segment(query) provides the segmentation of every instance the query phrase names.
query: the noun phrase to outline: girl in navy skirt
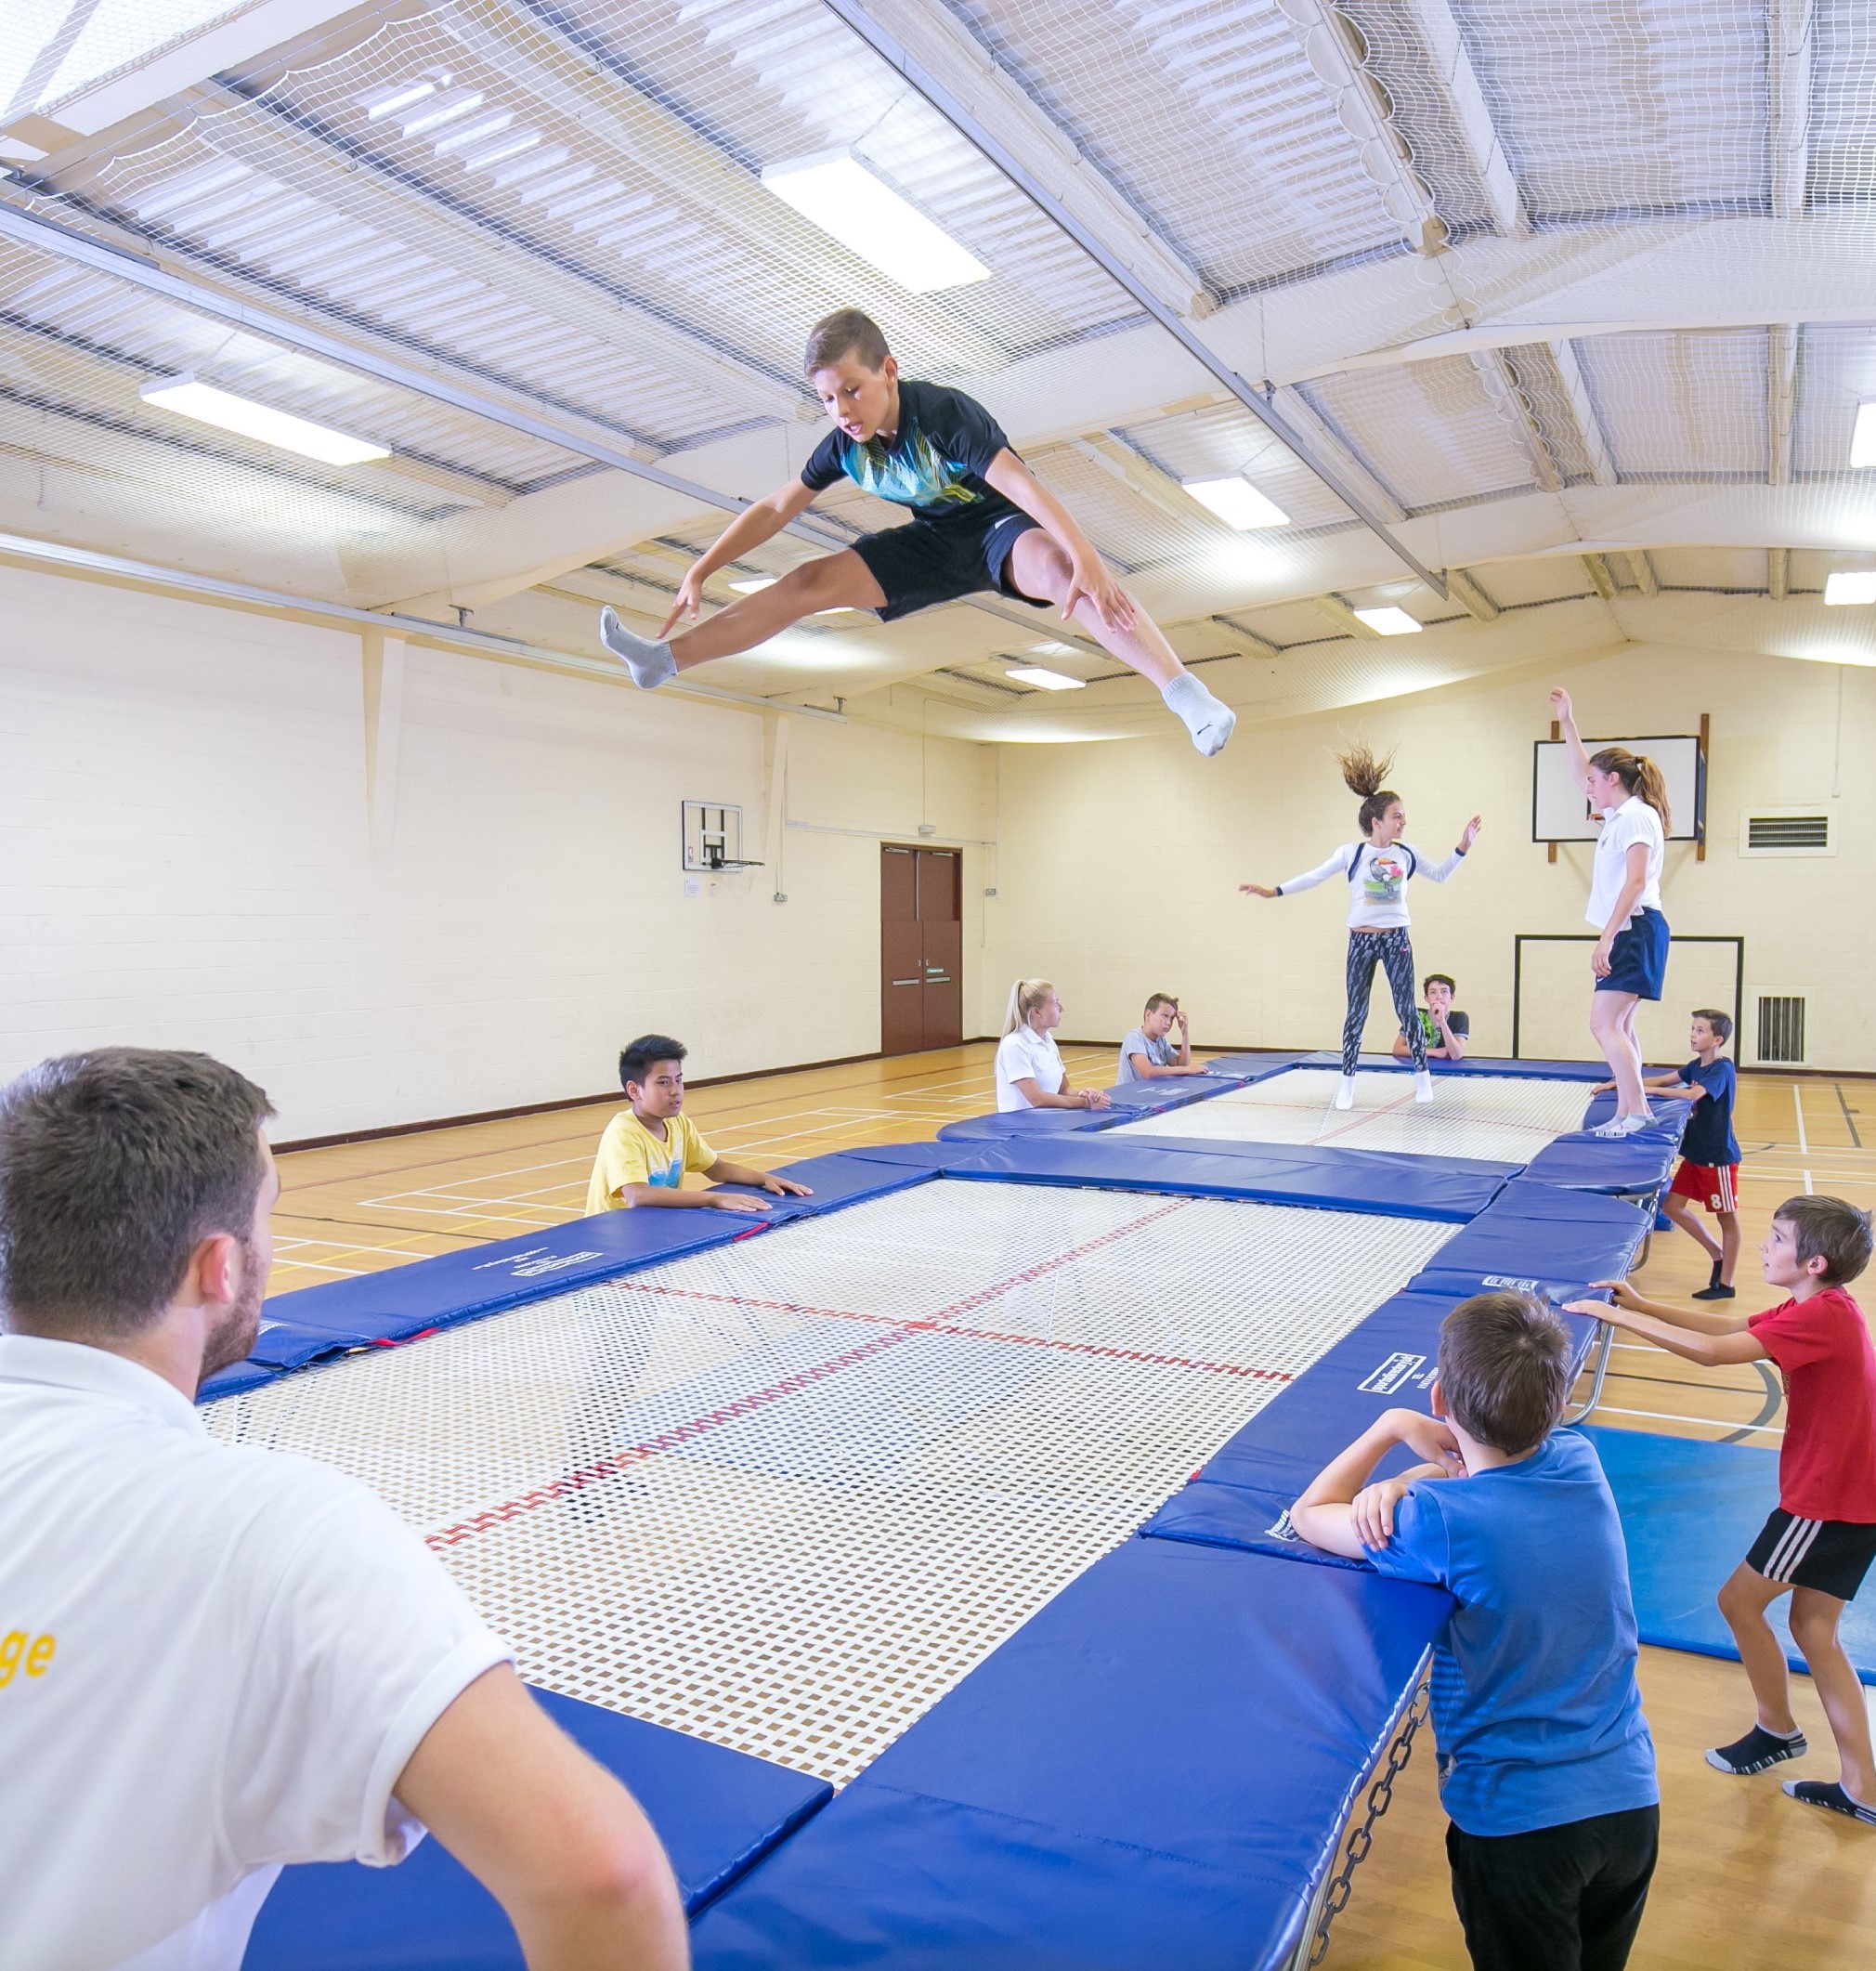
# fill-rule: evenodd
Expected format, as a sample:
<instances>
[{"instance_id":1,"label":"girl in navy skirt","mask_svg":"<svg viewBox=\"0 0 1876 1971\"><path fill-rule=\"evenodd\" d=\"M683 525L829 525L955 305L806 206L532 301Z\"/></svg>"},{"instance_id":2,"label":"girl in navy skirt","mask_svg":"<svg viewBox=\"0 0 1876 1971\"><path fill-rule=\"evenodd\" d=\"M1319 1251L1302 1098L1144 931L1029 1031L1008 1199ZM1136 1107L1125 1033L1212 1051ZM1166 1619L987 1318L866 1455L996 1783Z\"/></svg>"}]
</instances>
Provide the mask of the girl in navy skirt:
<instances>
[{"instance_id":1,"label":"girl in navy skirt","mask_svg":"<svg viewBox=\"0 0 1876 1971\"><path fill-rule=\"evenodd\" d=\"M1642 1056L1634 1027L1639 1002L1661 999L1671 931L1662 910L1660 886L1671 818L1664 780L1657 764L1618 746L1589 754L1580 736L1569 691L1557 687L1549 696L1570 751L1572 777L1603 823L1596 847L1586 919L1600 933L1590 959L1595 982L1590 1020L1592 1032L1609 1064L1617 1090L1617 1115L1595 1132L1605 1137L1625 1136L1654 1120L1644 1091Z\"/></svg>"}]
</instances>

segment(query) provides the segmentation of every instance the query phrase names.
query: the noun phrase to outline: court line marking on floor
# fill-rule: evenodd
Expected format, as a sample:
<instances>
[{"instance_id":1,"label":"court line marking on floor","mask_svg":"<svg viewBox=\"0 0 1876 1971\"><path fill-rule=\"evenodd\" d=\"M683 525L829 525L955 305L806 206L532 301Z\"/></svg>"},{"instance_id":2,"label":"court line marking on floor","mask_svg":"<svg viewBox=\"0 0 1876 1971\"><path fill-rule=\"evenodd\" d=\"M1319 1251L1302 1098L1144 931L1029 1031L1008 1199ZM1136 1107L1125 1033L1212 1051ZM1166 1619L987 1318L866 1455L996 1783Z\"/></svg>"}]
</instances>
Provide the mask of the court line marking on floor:
<instances>
[{"instance_id":1,"label":"court line marking on floor","mask_svg":"<svg viewBox=\"0 0 1876 1971\"><path fill-rule=\"evenodd\" d=\"M1677 1422L1712 1429L1724 1430L1740 1428L1727 1425L1725 1419L1699 1418L1670 1413L1663 1413L1599 1403L1591 1416L1605 1414ZM1785 1434L1782 1427L1771 1425L1751 1425L1743 1428L1764 1433L1781 1436Z\"/></svg>"}]
</instances>

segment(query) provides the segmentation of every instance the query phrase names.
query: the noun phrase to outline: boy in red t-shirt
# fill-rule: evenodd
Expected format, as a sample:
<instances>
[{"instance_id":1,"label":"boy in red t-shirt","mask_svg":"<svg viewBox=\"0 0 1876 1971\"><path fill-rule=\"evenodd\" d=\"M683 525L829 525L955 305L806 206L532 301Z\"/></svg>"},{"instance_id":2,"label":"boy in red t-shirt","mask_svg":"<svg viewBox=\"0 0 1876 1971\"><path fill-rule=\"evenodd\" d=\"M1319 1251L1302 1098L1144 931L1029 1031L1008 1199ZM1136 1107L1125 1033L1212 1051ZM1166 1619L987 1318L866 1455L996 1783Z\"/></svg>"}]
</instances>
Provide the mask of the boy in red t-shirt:
<instances>
[{"instance_id":1,"label":"boy in red t-shirt","mask_svg":"<svg viewBox=\"0 0 1876 1971\"><path fill-rule=\"evenodd\" d=\"M1614 1281L1616 1307L1583 1302L1570 1311L1598 1315L1693 1362L1709 1365L1772 1359L1785 1378L1788 1416L1779 1465L1779 1505L1717 1598L1757 1698L1758 1722L1742 1739L1707 1752L1708 1762L1722 1771L1746 1776L1804 1755L1808 1745L1791 1711L1785 1654L1765 1616L1773 1600L1791 1592L1791 1634L1805 1658L1835 1738L1841 1767L1839 1782L1789 1782L1784 1790L1794 1798L1876 1825L1876 1766L1863 1690L1838 1636L1839 1621L1876 1556L1876 1354L1864 1316L1846 1289L1871 1260L1871 1216L1837 1198L1806 1195L1781 1204L1761 1249L1765 1279L1791 1298L1749 1320L1663 1306Z\"/></svg>"}]
</instances>

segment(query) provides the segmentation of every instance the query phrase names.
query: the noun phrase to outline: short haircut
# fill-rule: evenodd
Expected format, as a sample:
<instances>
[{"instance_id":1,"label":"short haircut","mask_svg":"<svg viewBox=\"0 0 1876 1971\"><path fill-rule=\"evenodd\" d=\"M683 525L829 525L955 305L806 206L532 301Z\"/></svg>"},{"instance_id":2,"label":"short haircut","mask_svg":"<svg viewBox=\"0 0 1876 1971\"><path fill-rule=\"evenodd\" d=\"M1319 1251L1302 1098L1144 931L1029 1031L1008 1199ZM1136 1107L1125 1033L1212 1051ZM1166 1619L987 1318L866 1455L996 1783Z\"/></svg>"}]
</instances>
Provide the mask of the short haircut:
<instances>
[{"instance_id":1,"label":"short haircut","mask_svg":"<svg viewBox=\"0 0 1876 1971\"><path fill-rule=\"evenodd\" d=\"M1795 1250L1802 1263L1821 1257L1827 1262L1822 1277L1829 1286L1846 1285L1864 1273L1872 1253L1871 1214L1838 1198L1826 1195L1799 1195L1788 1199L1774 1212L1774 1221L1782 1220L1791 1227Z\"/></svg>"},{"instance_id":2,"label":"short haircut","mask_svg":"<svg viewBox=\"0 0 1876 1971\"><path fill-rule=\"evenodd\" d=\"M1427 975L1422 983L1423 996L1433 984L1443 984L1449 990L1456 993L1456 982L1451 975L1437 972Z\"/></svg>"},{"instance_id":3,"label":"short haircut","mask_svg":"<svg viewBox=\"0 0 1876 1971\"><path fill-rule=\"evenodd\" d=\"M656 1064L664 1061L684 1062L688 1051L681 1042L663 1035L648 1034L637 1038L621 1051L619 1057L619 1075L622 1088L632 1082L645 1083Z\"/></svg>"},{"instance_id":4,"label":"short haircut","mask_svg":"<svg viewBox=\"0 0 1876 1971\"><path fill-rule=\"evenodd\" d=\"M1156 992L1149 997L1142 1011L1148 1016L1163 1007L1178 1012L1179 1003L1175 996Z\"/></svg>"},{"instance_id":5,"label":"short haircut","mask_svg":"<svg viewBox=\"0 0 1876 1971\"><path fill-rule=\"evenodd\" d=\"M1734 1029L1734 1023L1730 1015L1722 1011L1703 1008L1694 1010L1690 1017L1705 1021L1718 1041L1724 1044L1731 1038Z\"/></svg>"},{"instance_id":6,"label":"short haircut","mask_svg":"<svg viewBox=\"0 0 1876 1971\"><path fill-rule=\"evenodd\" d=\"M111 1047L46 1060L0 1090L0 1301L9 1321L43 1333L125 1337L159 1320L182 1285L190 1255L203 1239L225 1234L247 1241L266 1168L257 1131L273 1112L265 1092L239 1072L202 1053Z\"/></svg>"},{"instance_id":7,"label":"short haircut","mask_svg":"<svg viewBox=\"0 0 1876 1971\"><path fill-rule=\"evenodd\" d=\"M1535 1298L1518 1291L1493 1290L1475 1295L1453 1309L1442 1325L1438 1350L1438 1377L1451 1417L1475 1441L1513 1455L1526 1454L1540 1445L1562 1416L1571 1379L1570 1338L1564 1323Z\"/></svg>"},{"instance_id":8,"label":"short haircut","mask_svg":"<svg viewBox=\"0 0 1876 1971\"><path fill-rule=\"evenodd\" d=\"M811 378L817 371L833 367L851 353L866 370L880 371L890 352L886 338L877 323L860 308L841 308L819 320L810 332L803 357L803 373Z\"/></svg>"}]
</instances>

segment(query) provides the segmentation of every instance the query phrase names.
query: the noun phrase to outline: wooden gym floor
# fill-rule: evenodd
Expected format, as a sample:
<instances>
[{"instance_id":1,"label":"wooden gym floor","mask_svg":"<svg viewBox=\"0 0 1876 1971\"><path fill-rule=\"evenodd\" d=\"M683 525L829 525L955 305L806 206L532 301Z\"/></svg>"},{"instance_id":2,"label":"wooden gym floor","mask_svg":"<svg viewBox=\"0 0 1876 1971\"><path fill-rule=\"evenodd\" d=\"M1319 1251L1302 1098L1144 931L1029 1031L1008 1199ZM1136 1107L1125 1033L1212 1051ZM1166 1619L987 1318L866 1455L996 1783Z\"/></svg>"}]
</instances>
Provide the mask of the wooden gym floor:
<instances>
[{"instance_id":1,"label":"wooden gym floor","mask_svg":"<svg viewBox=\"0 0 1876 1971\"><path fill-rule=\"evenodd\" d=\"M1796 1807L1778 1791L1786 1769L1743 1782L1711 1771L1700 1753L1752 1721L1743 1674L1733 1663L1645 1649L1641 1672L1664 1789L1662 1858L1633 1964L1639 1971L1828 1971L1876 1964L1876 1832ZM276 1293L514 1236L580 1217L597 1139L619 1101L282 1155L273 1289ZM714 1148L736 1161L765 1168L861 1143L928 1139L941 1123L993 1106L989 1043L694 1089L686 1106ZM1759 1278L1755 1249L1782 1197L1813 1190L1876 1207L1876 1079L1785 1079L1742 1077L1737 1126L1743 1154L1739 1312L1772 1304ZM1324 1971L1464 1971L1468 1963L1451 1907L1430 1745L1423 1743L1408 1768L1335 1933ZM1597 1422L1776 1447L1783 1403L1776 1377L1753 1365L1707 1373L1647 1346L1618 1343ZM1706 1282L1708 1262L1682 1234L1658 1233L1637 1284L1670 1300ZM1798 1678L1796 1704L1814 1749L1794 1776L1835 1776L1829 1732L1807 1679ZM1112 1078L1112 1049L1064 1048L1075 1081L1101 1086Z\"/></svg>"}]
</instances>

